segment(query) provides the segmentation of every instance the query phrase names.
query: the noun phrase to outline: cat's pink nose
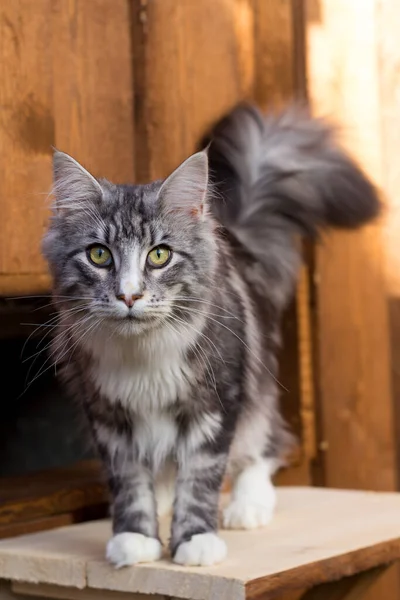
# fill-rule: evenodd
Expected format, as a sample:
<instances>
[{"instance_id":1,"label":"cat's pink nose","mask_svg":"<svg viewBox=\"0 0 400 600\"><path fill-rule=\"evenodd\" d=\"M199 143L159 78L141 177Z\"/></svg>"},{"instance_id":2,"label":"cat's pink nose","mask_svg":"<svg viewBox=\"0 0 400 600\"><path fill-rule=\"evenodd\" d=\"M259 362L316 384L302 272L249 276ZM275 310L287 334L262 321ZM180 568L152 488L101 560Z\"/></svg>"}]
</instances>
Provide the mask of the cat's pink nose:
<instances>
[{"instance_id":1,"label":"cat's pink nose","mask_svg":"<svg viewBox=\"0 0 400 600\"><path fill-rule=\"evenodd\" d=\"M134 305L134 302L142 298L144 296L141 294L136 295L134 294L129 295L122 294L118 294L116 299L123 301L129 309L130 308Z\"/></svg>"}]
</instances>

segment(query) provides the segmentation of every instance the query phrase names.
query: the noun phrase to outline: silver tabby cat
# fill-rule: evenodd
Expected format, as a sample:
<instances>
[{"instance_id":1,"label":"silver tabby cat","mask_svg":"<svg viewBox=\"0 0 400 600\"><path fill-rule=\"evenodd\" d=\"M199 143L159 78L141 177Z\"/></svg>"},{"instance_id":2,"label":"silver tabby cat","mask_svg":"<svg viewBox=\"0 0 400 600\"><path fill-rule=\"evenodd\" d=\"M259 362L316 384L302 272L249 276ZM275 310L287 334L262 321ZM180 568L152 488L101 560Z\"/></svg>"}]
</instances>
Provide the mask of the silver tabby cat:
<instances>
[{"instance_id":1,"label":"silver tabby cat","mask_svg":"<svg viewBox=\"0 0 400 600\"><path fill-rule=\"evenodd\" d=\"M107 546L107 558L118 567L161 558L158 517L173 502L170 549L173 560L184 565L209 565L225 559L226 547L217 534L219 490L227 471L233 479L232 498L221 519L225 528L253 528L266 525L274 511L275 497L271 477L284 461L291 439L278 410L277 353L280 343L279 323L281 314L292 295L300 260L298 234L313 234L322 226L356 227L378 215L380 203L371 184L354 163L337 146L329 128L321 122L289 110L278 118L264 117L252 106L239 106L214 127L208 149L192 155L165 180L143 185L117 185L93 176L68 155L57 151L54 156L54 213L43 246L54 281L54 293L59 311L59 328L53 344L54 358L70 390L83 407L107 475L112 503L113 535Z\"/></svg>"}]
</instances>

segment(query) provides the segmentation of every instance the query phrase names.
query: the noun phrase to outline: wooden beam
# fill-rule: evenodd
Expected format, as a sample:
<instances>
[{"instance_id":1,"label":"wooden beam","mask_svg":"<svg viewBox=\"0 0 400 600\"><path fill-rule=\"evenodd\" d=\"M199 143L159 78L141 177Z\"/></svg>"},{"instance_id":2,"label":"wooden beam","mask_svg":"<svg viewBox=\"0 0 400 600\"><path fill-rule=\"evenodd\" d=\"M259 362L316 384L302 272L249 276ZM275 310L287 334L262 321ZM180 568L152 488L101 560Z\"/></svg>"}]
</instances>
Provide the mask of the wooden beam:
<instances>
[{"instance_id":1,"label":"wooden beam","mask_svg":"<svg viewBox=\"0 0 400 600\"><path fill-rule=\"evenodd\" d=\"M386 572L388 565L383 565L357 574L350 577L345 577L336 581L322 584L311 589L302 596L300 600L360 600L365 597L364 595L377 580Z\"/></svg>"},{"instance_id":2,"label":"wooden beam","mask_svg":"<svg viewBox=\"0 0 400 600\"><path fill-rule=\"evenodd\" d=\"M100 596L102 600L167 600L165 596L150 594L141 594L137 593L102 590L87 588L81 589L69 587L64 587L48 584L35 584L20 582L14 582L11 586L11 590L15 595L16 600L20 599L20 595L30 599L35 598L41 600L49 598L56 600L98 600ZM1 596L0 600L3 600Z\"/></svg>"}]
</instances>

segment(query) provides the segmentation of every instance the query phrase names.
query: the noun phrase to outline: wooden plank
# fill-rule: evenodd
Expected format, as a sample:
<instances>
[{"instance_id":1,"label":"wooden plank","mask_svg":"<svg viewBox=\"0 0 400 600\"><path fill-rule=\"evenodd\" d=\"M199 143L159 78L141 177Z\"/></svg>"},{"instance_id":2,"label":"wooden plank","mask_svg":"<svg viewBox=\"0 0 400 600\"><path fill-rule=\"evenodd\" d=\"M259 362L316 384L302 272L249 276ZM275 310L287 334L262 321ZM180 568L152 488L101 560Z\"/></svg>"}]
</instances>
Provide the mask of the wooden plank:
<instances>
[{"instance_id":1,"label":"wooden plank","mask_svg":"<svg viewBox=\"0 0 400 600\"><path fill-rule=\"evenodd\" d=\"M45 293L49 291L51 287L50 275L37 273L37 274L28 273L26 274L16 273L14 274L0 274L0 294L5 297L9 297L43 293ZM39 240L37 240L37 244L39 245Z\"/></svg>"},{"instance_id":2,"label":"wooden plank","mask_svg":"<svg viewBox=\"0 0 400 600\"><path fill-rule=\"evenodd\" d=\"M24 535L41 531L45 531L56 528L71 525L77 521L74 517L74 513L67 513L59 515L55 515L24 522L14 523L7 525L0 525L0 539L2 539Z\"/></svg>"},{"instance_id":3,"label":"wooden plank","mask_svg":"<svg viewBox=\"0 0 400 600\"><path fill-rule=\"evenodd\" d=\"M0 162L2 166L0 180L0 207L2 217L0 223L0 274L41 274L45 272L45 267L40 255L40 239L45 226L47 215L43 208L45 199L51 184L51 146L54 142L54 118L52 104L51 20L52 0L38 0L33 3L28 0L3 0L0 7L0 102L1 109L0 128Z\"/></svg>"},{"instance_id":4,"label":"wooden plank","mask_svg":"<svg viewBox=\"0 0 400 600\"><path fill-rule=\"evenodd\" d=\"M53 3L53 77L54 113L56 122L55 145L60 149L73 155L76 159L81 161L98 176L106 177L116 182L132 181L134 173L133 84L131 53L129 1L123 0L89 0L73 0L69 2L57 0Z\"/></svg>"},{"instance_id":5,"label":"wooden plank","mask_svg":"<svg viewBox=\"0 0 400 600\"><path fill-rule=\"evenodd\" d=\"M203 0L199 2L167 0L148 2L133 0L132 32L135 78L135 114L136 178L142 181L166 176L185 158L194 151L201 138L212 123L240 100L251 97L253 89L254 58L253 53L253 13L251 0Z\"/></svg>"},{"instance_id":6,"label":"wooden plank","mask_svg":"<svg viewBox=\"0 0 400 600\"><path fill-rule=\"evenodd\" d=\"M400 256L399 248L400 230L400 173L397 156L400 146L400 122L399 105L400 83L400 48L397 42L400 23L400 4L395 0L379 2L376 8L377 32L376 32L380 90L381 116L381 129L383 152L383 187L387 209L384 224L384 240L386 259L386 280L389 310L390 328L390 344L392 363L392 388L395 416L394 420L398 462L400 458L400 404L398 400L400 396Z\"/></svg>"},{"instance_id":7,"label":"wooden plank","mask_svg":"<svg viewBox=\"0 0 400 600\"><path fill-rule=\"evenodd\" d=\"M80 589L44 584L32 584L21 582L16 582L12 584L11 589L13 593L27 597L38 597L42 599L47 598L58 600L98 600L99 596L99 591L88 588ZM139 594L128 592L103 591L101 593L101 600L167 600L165 596L161 596L158 594L149 596L148 594ZM0 600L3 600L1 596L0 594Z\"/></svg>"},{"instance_id":8,"label":"wooden plank","mask_svg":"<svg viewBox=\"0 0 400 600\"><path fill-rule=\"evenodd\" d=\"M390 375L391 363L386 285L385 249L382 228L379 224L355 233L336 233L329 235L317 249L315 281L316 285L320 415L323 448L324 482L329 486L390 490L398 489L398 472ZM377 43L377 0L335 1L323 0L316 2L309 0L306 24L309 95L315 113L336 120L339 124L342 143L353 154L380 188L384 182L383 170L385 149L382 144L380 76ZM394 599L400 597L396 571L392 571L378 586L376 596Z\"/></svg>"},{"instance_id":9,"label":"wooden plank","mask_svg":"<svg viewBox=\"0 0 400 600\"><path fill-rule=\"evenodd\" d=\"M399 104L400 82L400 50L398 42L398 33L400 25L400 4L395 0L388 0L384 2L377 2L375 11L376 25L376 38L378 67L381 135L383 152L382 161L382 186L385 193L387 212L384 222L384 238L386 258L386 280L388 293L390 297L400 298L400 258L399 245L400 223L400 172L396 158L400 144L400 121Z\"/></svg>"},{"instance_id":10,"label":"wooden plank","mask_svg":"<svg viewBox=\"0 0 400 600\"><path fill-rule=\"evenodd\" d=\"M359 600L364 597L365 592L381 577L388 567L384 565L356 574L351 577L347 577L337 581L323 584L312 589L305 593L300 600Z\"/></svg>"},{"instance_id":11,"label":"wooden plank","mask_svg":"<svg viewBox=\"0 0 400 600\"><path fill-rule=\"evenodd\" d=\"M11 585L8 581L4 581L0 580L0 600L30 600L30 596L25 596L17 595L11 591Z\"/></svg>"},{"instance_id":12,"label":"wooden plank","mask_svg":"<svg viewBox=\"0 0 400 600\"><path fill-rule=\"evenodd\" d=\"M57 469L20 477L0 479L0 526L32 521L53 515L88 510L86 517L90 518L90 507L99 507L97 518L105 515L108 496L97 463L93 461L86 461L65 469ZM79 516L77 513L73 520L77 521Z\"/></svg>"},{"instance_id":13,"label":"wooden plank","mask_svg":"<svg viewBox=\"0 0 400 600\"><path fill-rule=\"evenodd\" d=\"M255 97L259 105L264 109L280 109L296 95L296 84L297 86L295 55L294 51L296 44L293 23L293 8L291 0L255 0L254 32L255 38Z\"/></svg>"},{"instance_id":14,"label":"wooden plank","mask_svg":"<svg viewBox=\"0 0 400 600\"><path fill-rule=\"evenodd\" d=\"M390 490L397 487L397 470L393 436L393 413L389 373L390 366L387 310L385 290L382 232L378 224L356 233L337 233L329 235L318 248L316 281L318 302L320 381L324 435L329 448L325 456L327 485ZM343 143L379 185L382 179L382 151L380 145L379 111L374 34L374 0L349 2L340 0L334 5L327 0L319 3L319 14L315 15L312 10L314 3L309 1L308 29L309 91L315 113L333 117L340 123Z\"/></svg>"},{"instance_id":15,"label":"wooden plank","mask_svg":"<svg viewBox=\"0 0 400 600\"><path fill-rule=\"evenodd\" d=\"M333 600L346 599L347 595L341 596L341 592L345 593L347 589L351 595L351 585L348 589L346 584L335 584L343 578L352 577L356 578L358 573L374 569L376 565L384 565L384 572L388 567L386 560L393 556L398 560L397 552L391 542L386 544L375 546L371 553L355 551L339 558L327 559L320 563L313 563L309 565L307 572L300 573L297 568L283 575L278 574L274 581L262 579L250 582L246 586L246 600L264 600L264 598L279 598L283 593L284 597L292 590L298 588L298 577L301 576L301 587L310 589L303 598L307 600ZM379 594L378 587L376 587L370 599L383 598ZM370 583L368 579L360 586L364 594L369 586L363 584ZM394 591L387 587L387 590L390 594ZM386 598L393 598L389 594ZM353 599L350 594L349 598Z\"/></svg>"},{"instance_id":16,"label":"wooden plank","mask_svg":"<svg viewBox=\"0 0 400 600\"><path fill-rule=\"evenodd\" d=\"M348 576L400 558L400 494L359 492L306 488L278 488L278 510L275 518L267 528L250 532L226 531L220 532L228 545L228 558L221 564L209 568L183 567L172 564L168 557L156 563L117 570L106 564L103 557L106 542L111 533L111 525L107 520L87 523L23 537L0 541L0 577L44 584L63 585L121 592L160 594L195 600L242 600L246 597L256 599L308 588L314 585ZM164 519L161 524L161 536L165 542L169 535L169 521ZM69 572L73 574L77 582L66 580Z\"/></svg>"}]
</instances>

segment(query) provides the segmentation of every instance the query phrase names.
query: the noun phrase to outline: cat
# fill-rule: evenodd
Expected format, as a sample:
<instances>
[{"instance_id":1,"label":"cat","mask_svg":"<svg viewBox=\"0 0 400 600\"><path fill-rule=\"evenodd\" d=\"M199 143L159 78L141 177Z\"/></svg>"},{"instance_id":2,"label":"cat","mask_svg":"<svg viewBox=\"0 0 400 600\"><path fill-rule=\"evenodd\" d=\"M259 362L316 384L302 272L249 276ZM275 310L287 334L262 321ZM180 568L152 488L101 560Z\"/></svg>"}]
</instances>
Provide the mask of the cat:
<instances>
[{"instance_id":1,"label":"cat","mask_svg":"<svg viewBox=\"0 0 400 600\"><path fill-rule=\"evenodd\" d=\"M224 528L250 529L267 525L275 507L275 495L271 477L284 463L293 440L279 412L277 355L280 345L280 316L293 294L301 257L298 237L313 234L326 225L353 229L378 216L380 205L374 186L337 144L329 125L290 108L278 116L263 116L255 106L239 105L212 129L206 148L189 157L167 179L143 185L118 185L94 177L69 155L55 150L53 215L42 246L52 274L59 324L53 343L53 358L71 394L77 398L85 413L108 480L114 534L106 548L107 559L117 567L159 559L162 553L157 516L168 507L169 494L173 494L170 552L174 562L185 565L212 565L226 558L226 544L217 536L219 491L226 472L233 478L231 500L223 514Z\"/></svg>"}]
</instances>

